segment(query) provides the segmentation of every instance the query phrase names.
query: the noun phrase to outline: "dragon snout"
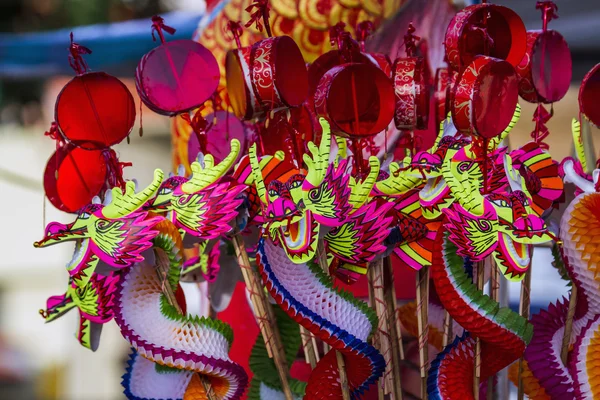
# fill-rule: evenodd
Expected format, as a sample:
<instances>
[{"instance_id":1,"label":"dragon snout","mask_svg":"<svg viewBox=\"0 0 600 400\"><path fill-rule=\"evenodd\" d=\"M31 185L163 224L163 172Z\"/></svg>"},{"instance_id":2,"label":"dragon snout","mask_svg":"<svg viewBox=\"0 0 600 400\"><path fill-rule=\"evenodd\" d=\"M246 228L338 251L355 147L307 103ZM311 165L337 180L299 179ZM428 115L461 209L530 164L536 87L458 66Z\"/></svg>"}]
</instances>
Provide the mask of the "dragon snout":
<instances>
[{"instance_id":1,"label":"dragon snout","mask_svg":"<svg viewBox=\"0 0 600 400\"><path fill-rule=\"evenodd\" d=\"M287 219L292 216L298 213L299 211L295 203L290 199L284 198L280 198L270 203L268 207L267 206L266 214L268 218L274 220L279 221Z\"/></svg>"}]
</instances>

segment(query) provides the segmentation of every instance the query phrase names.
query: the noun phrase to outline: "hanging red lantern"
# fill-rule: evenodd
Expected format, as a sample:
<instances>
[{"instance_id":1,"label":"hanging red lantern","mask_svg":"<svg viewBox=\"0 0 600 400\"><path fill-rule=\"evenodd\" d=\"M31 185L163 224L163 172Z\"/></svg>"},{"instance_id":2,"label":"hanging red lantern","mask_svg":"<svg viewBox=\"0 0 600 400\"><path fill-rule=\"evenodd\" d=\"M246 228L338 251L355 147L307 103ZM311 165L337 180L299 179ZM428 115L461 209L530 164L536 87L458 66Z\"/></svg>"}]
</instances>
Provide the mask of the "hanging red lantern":
<instances>
[{"instance_id":1,"label":"hanging red lantern","mask_svg":"<svg viewBox=\"0 0 600 400\"><path fill-rule=\"evenodd\" d=\"M77 212L82 207L90 203L93 197L100 194L105 185L108 173L106 159L102 150L86 150L70 144L58 148L48 161L44 174L44 189L47 197L52 204L60 210L71 213Z\"/></svg>"},{"instance_id":2,"label":"hanging red lantern","mask_svg":"<svg viewBox=\"0 0 600 400\"><path fill-rule=\"evenodd\" d=\"M543 30L527 31L527 47L526 54L516 69L520 80L520 88L519 93L524 100L534 103L551 103L556 102L563 98L567 92L570 85L572 74L572 64L571 55L568 45L561 34L553 30L547 30L548 22L557 17L556 13L557 9L556 5L550 1L537 3L537 8L542 10Z\"/></svg>"},{"instance_id":3,"label":"hanging red lantern","mask_svg":"<svg viewBox=\"0 0 600 400\"><path fill-rule=\"evenodd\" d=\"M72 32L69 61L77 75L66 84L57 97L55 108L55 120L64 139L77 146L87 149L103 149L121 142L132 130L135 120L135 105L132 95L125 85L117 78L102 72L87 72L87 65L82 57L83 54L91 54L91 50L74 42Z\"/></svg>"},{"instance_id":4,"label":"hanging red lantern","mask_svg":"<svg viewBox=\"0 0 600 400\"><path fill-rule=\"evenodd\" d=\"M394 115L394 89L391 81L382 70L372 64L347 63L337 66L328 71L321 79L314 97L315 108L318 114L325 117L331 122L332 132L340 135L358 139L374 135L386 129Z\"/></svg>"},{"instance_id":5,"label":"hanging red lantern","mask_svg":"<svg viewBox=\"0 0 600 400\"><path fill-rule=\"evenodd\" d=\"M459 131L478 135L484 138L492 138L503 132L509 124L512 118L518 102L518 78L511 64L506 61L484 56L477 56L471 63L459 76L454 87L453 100L451 106L452 116L454 124Z\"/></svg>"},{"instance_id":6,"label":"hanging red lantern","mask_svg":"<svg viewBox=\"0 0 600 400\"><path fill-rule=\"evenodd\" d=\"M579 104L581 113L595 125L600 128L600 105L598 101L600 98L600 62L586 74L582 82L579 92Z\"/></svg>"},{"instance_id":7,"label":"hanging red lantern","mask_svg":"<svg viewBox=\"0 0 600 400\"><path fill-rule=\"evenodd\" d=\"M494 4L483 3L466 7L454 16L447 29L445 39L446 56L450 67L460 71L472 62L477 55L485 55L506 61L514 67L520 63L526 51L526 31L523 21L514 11L506 7Z\"/></svg>"},{"instance_id":8,"label":"hanging red lantern","mask_svg":"<svg viewBox=\"0 0 600 400\"><path fill-rule=\"evenodd\" d=\"M153 39L156 30L162 44L152 50L142 58L136 69L136 87L141 100L152 110L162 115L171 116L197 108L212 96L218 86L220 78L219 67L215 58L210 51L200 44L192 40L178 40L166 42L163 34L163 30L172 35L176 30L165 25L162 17L156 16L152 18Z\"/></svg>"}]
</instances>

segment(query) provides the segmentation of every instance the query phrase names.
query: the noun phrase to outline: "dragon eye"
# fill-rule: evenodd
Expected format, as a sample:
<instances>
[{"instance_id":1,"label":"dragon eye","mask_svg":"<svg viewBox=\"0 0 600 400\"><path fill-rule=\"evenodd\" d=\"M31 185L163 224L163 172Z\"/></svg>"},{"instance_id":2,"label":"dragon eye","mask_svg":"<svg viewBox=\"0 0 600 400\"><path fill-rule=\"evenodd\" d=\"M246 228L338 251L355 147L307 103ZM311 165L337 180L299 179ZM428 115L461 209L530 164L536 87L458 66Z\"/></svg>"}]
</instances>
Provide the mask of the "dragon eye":
<instances>
[{"instance_id":1,"label":"dragon eye","mask_svg":"<svg viewBox=\"0 0 600 400\"><path fill-rule=\"evenodd\" d=\"M278 192L274 189L270 189L268 192L269 196L275 197L273 196L278 196Z\"/></svg>"},{"instance_id":2,"label":"dragon eye","mask_svg":"<svg viewBox=\"0 0 600 400\"><path fill-rule=\"evenodd\" d=\"M290 189L294 189L300 187L302 185L302 181L300 180L294 180L290 185Z\"/></svg>"},{"instance_id":3,"label":"dragon eye","mask_svg":"<svg viewBox=\"0 0 600 400\"><path fill-rule=\"evenodd\" d=\"M89 219L91 215L89 214L90 213L84 212L80 214L79 214L78 218L81 219Z\"/></svg>"},{"instance_id":4,"label":"dragon eye","mask_svg":"<svg viewBox=\"0 0 600 400\"><path fill-rule=\"evenodd\" d=\"M314 201L315 201L319 200L321 196L321 192L319 188L314 188L309 191L309 198Z\"/></svg>"}]
</instances>

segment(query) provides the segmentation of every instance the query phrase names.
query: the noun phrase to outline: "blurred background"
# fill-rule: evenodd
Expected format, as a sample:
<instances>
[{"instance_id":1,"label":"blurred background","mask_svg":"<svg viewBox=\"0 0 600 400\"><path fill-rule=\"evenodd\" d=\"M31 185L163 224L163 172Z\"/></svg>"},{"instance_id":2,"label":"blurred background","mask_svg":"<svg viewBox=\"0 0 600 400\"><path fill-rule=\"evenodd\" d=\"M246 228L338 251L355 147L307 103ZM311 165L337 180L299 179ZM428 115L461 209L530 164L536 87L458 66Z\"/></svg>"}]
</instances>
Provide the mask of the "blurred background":
<instances>
[{"instance_id":1,"label":"blurred background","mask_svg":"<svg viewBox=\"0 0 600 400\"><path fill-rule=\"evenodd\" d=\"M99 350L95 353L81 347L74 337L77 314L73 312L46 326L38 313L49 296L63 294L67 278L64 263L72 257L69 245L34 251L32 242L41 238L45 224L54 220L70 222L72 218L54 209L44 198L42 176L47 160L55 149L55 142L44 135L53 119L54 102L59 91L73 75L67 61L68 33L74 31L76 41L91 48L94 53L86 58L92 70L103 70L119 77L136 93L132 75L141 56L155 46L150 35L150 16L161 13L170 26L177 27L176 37L191 38L205 9L204 0L0 0L0 208L1 212L0 255L0 400L9 399L113 400L122 399L120 380L128 347L113 322L105 325ZM600 2L596 0L557 0L560 18L551 22L551 28L561 32L571 47L574 71L571 90L561 102L554 105L554 116L548 124L552 135L548 138L551 154L559 160L572 153L570 119L578 116L577 90L584 74L600 61ZM149 182L154 168L171 170L170 127L168 119L144 109L144 137L139 137L135 126L130 143L115 147L122 161L133 161L133 167L125 169L125 178L137 178L142 185ZM534 257L532 295L534 311L567 293L566 286L550 265L551 258L549 248L539 248ZM506 0L493 2L510 6L522 16L528 29L540 29L541 21L534 0ZM533 128L533 105L521 101L523 107L522 118L510 137L510 146L514 148L526 143ZM510 304L518 304L520 286L512 283L508 288ZM600 132L592 131L596 149L600 148Z\"/></svg>"}]
</instances>

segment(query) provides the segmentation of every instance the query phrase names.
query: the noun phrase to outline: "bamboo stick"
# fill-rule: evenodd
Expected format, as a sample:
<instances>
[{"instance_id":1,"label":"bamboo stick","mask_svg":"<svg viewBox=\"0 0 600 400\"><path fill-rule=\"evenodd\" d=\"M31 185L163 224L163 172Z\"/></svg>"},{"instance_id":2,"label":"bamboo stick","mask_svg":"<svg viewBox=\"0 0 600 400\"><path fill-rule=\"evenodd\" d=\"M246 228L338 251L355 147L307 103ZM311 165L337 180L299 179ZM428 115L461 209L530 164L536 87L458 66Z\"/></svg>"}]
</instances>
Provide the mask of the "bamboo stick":
<instances>
[{"instance_id":1,"label":"bamboo stick","mask_svg":"<svg viewBox=\"0 0 600 400\"><path fill-rule=\"evenodd\" d=\"M337 361L343 400L350 400L350 395L347 375L346 371L345 364L342 354L336 350L336 357ZM328 276L329 274L329 270L328 266L327 257L324 247L323 243L321 240L318 242L317 253L317 260L320 267ZM327 350L328 346L324 348Z\"/></svg>"},{"instance_id":2,"label":"bamboo stick","mask_svg":"<svg viewBox=\"0 0 600 400\"><path fill-rule=\"evenodd\" d=\"M530 306L530 298L531 276L531 264L526 273L521 285L521 291L519 309L519 314L525 318L529 320ZM524 386L522 376L524 364L523 366L523 362L524 360L522 356L519 361L518 378L518 400L524 400Z\"/></svg>"},{"instance_id":3,"label":"bamboo stick","mask_svg":"<svg viewBox=\"0 0 600 400\"><path fill-rule=\"evenodd\" d=\"M569 300L569 305L564 334L562 343L561 352L561 359L564 365L566 366L568 352L569 350L572 331L573 326L573 322L577 301L577 288L574 282L573 282Z\"/></svg>"},{"instance_id":4,"label":"bamboo stick","mask_svg":"<svg viewBox=\"0 0 600 400\"><path fill-rule=\"evenodd\" d=\"M490 295L493 300L497 302L499 297L500 281L500 272L497 266L493 260L491 263L491 277L489 285ZM487 391L486 400L492 400L494 396L493 384L494 380L494 376L488 378L487 387Z\"/></svg>"},{"instance_id":5,"label":"bamboo stick","mask_svg":"<svg viewBox=\"0 0 600 400\"><path fill-rule=\"evenodd\" d=\"M453 335L453 322L452 318L446 309L445 311L444 309L444 330L443 334L442 343L443 347L446 347L452 339Z\"/></svg>"},{"instance_id":6,"label":"bamboo stick","mask_svg":"<svg viewBox=\"0 0 600 400\"><path fill-rule=\"evenodd\" d=\"M417 319L418 327L419 359L419 364L421 380L421 399L426 400L428 396L427 393L427 381L428 347L428 294L429 272L429 267L422 267L416 274Z\"/></svg>"},{"instance_id":7,"label":"bamboo stick","mask_svg":"<svg viewBox=\"0 0 600 400\"><path fill-rule=\"evenodd\" d=\"M311 369L314 369L316 365L319 360L318 350L316 346L316 341L314 336L305 328L300 325L300 332L302 343L304 353L306 362L311 365Z\"/></svg>"},{"instance_id":8,"label":"bamboo stick","mask_svg":"<svg viewBox=\"0 0 600 400\"><path fill-rule=\"evenodd\" d=\"M384 291L384 279L383 260L378 260L371 263L368 268L369 284L373 287L374 301L374 306L378 319L378 326L377 333L379 337L379 349L385 360L386 366L383 378L384 388L384 394L388 394L392 392L394 386L393 377L393 367L392 344L390 338L390 330L388 312Z\"/></svg>"},{"instance_id":9,"label":"bamboo stick","mask_svg":"<svg viewBox=\"0 0 600 400\"><path fill-rule=\"evenodd\" d=\"M473 393L475 400L479 400L479 390L481 374L481 342L479 338L476 338L475 360L474 365ZM484 283L485 265L485 261L480 261L477 265L477 269L475 278L478 290L483 290Z\"/></svg>"},{"instance_id":10,"label":"bamboo stick","mask_svg":"<svg viewBox=\"0 0 600 400\"><path fill-rule=\"evenodd\" d=\"M162 290L169 304L174 307L177 312L181 315L183 315L183 311L177 301L174 293L167 279L169 273L170 261L166 253L161 249L155 249L156 261L156 272L161 283ZM206 394L208 400L217 400L217 397L213 390L211 382L207 376L199 373L197 373L198 376Z\"/></svg>"},{"instance_id":11,"label":"bamboo stick","mask_svg":"<svg viewBox=\"0 0 600 400\"><path fill-rule=\"evenodd\" d=\"M398 311L395 287L394 276L391 261L389 257L385 257L383 261L384 273L384 289L388 313L388 322L390 329L390 339L392 347L392 352L393 400L402 400L401 372L400 367L401 360L403 359L403 348L401 330L401 326Z\"/></svg>"},{"instance_id":12,"label":"bamboo stick","mask_svg":"<svg viewBox=\"0 0 600 400\"><path fill-rule=\"evenodd\" d=\"M269 357L273 358L282 385L282 389L286 400L293 400L293 396L289 384L287 375L288 371L287 364L283 350L283 346L275 320L272 309L266 298L263 288L258 277L250 264L249 258L245 249L245 245L240 235L233 235L232 240L240 268L245 282L250 294L250 298L256 314L259 326Z\"/></svg>"}]
</instances>

